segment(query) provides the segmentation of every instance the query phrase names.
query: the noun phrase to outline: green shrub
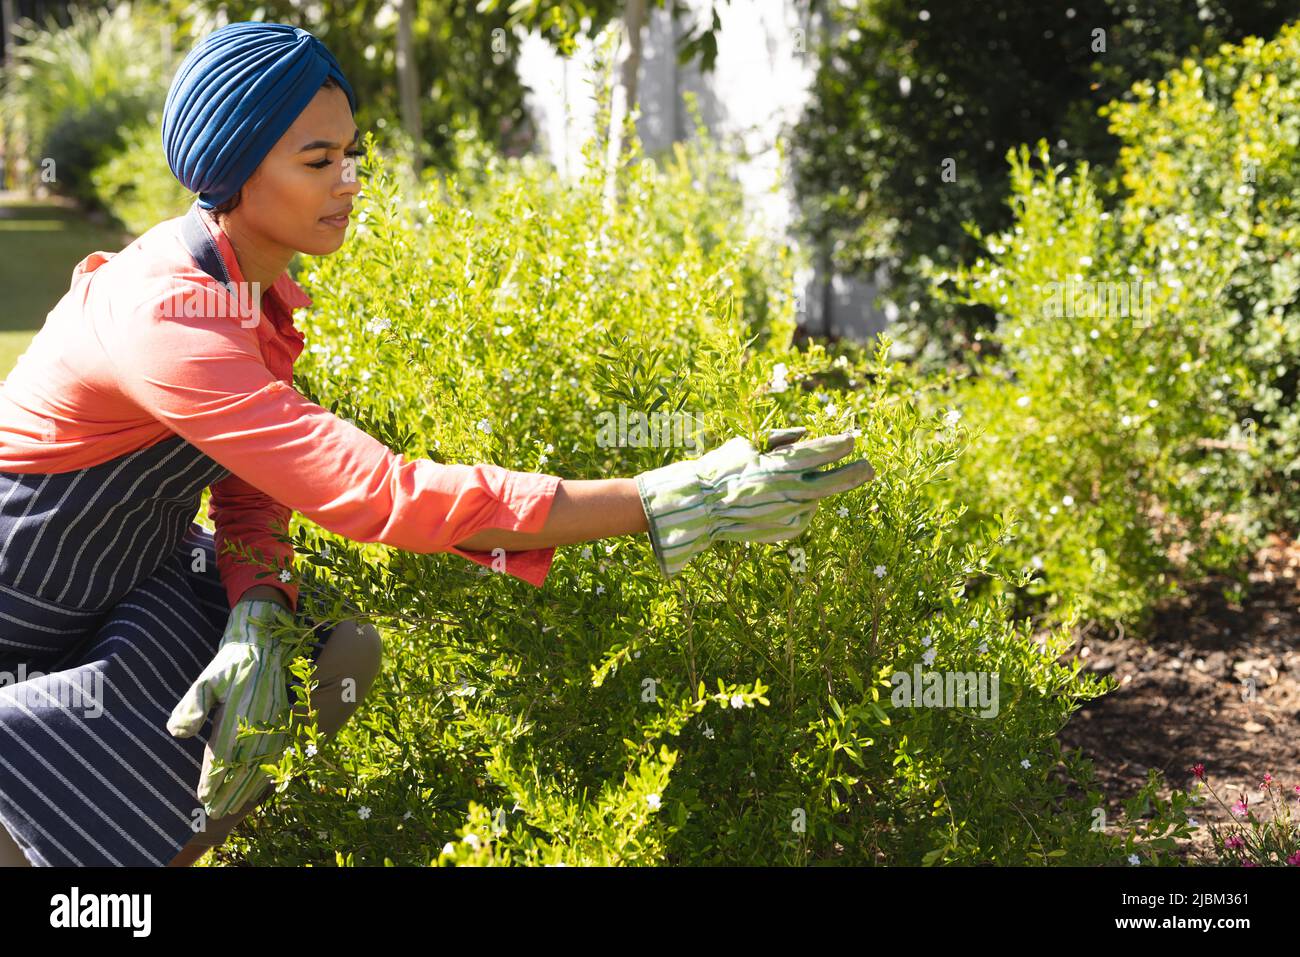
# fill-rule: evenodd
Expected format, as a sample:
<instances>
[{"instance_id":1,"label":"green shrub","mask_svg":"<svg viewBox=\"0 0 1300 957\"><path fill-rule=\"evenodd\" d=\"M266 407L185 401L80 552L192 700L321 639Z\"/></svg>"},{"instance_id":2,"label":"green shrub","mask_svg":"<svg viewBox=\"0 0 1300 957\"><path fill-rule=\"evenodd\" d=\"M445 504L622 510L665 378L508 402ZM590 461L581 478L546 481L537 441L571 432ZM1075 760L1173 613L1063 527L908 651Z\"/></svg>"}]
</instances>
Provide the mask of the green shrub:
<instances>
[{"instance_id":1,"label":"green shrub","mask_svg":"<svg viewBox=\"0 0 1300 957\"><path fill-rule=\"evenodd\" d=\"M314 299L297 386L404 454L580 477L628 476L690 454L683 448L602 446L597 437L601 411L662 407L700 415L709 448L735 433L758 439L769 426L805 424L811 435L856 428L877 480L825 504L800 540L772 545L720 543L670 583L659 577L645 535L561 548L542 590L449 555L420 555L339 538L296 518L293 535L306 610L323 621L361 612L377 620L386 636L386 673L335 744L308 758L313 731L304 728L275 771L287 801L270 803L221 853L250 863L854 864L1119 862L1141 835L1095 828L1102 795L1086 790L1091 769L1054 739L1070 712L1107 686L1060 659L1069 640L1066 627L1039 634L1011 618L1005 596L1024 579L993 559L1007 532L999 520L956 535L962 508L935 494L963 452L962 436L911 401L918 384L880 348L872 356L832 361L819 346L794 351L790 263L772 256L762 287L742 281L754 254L738 220L690 184L716 161L686 148L661 168L631 157L621 203L606 215L595 149L585 179L568 186L533 159L486 166L470 195L454 179L414 197L401 194L369 140L356 229L339 254L311 262L301 276ZM996 714L895 700L897 678L916 669L998 677ZM867 385L856 389L812 384L846 377Z\"/></svg>"},{"instance_id":2,"label":"green shrub","mask_svg":"<svg viewBox=\"0 0 1300 957\"><path fill-rule=\"evenodd\" d=\"M1250 440L1222 386L1212 398L1203 383L1241 383L1244 373L1232 327L1219 310L1219 298L1232 268L1232 236L1211 228L1193 239L1172 220L1138 232L1103 209L1085 165L1070 177L1051 167L1045 144L1040 144L1041 174L1032 170L1027 149L1012 159L1014 228L987 240L990 257L953 276L961 292L1000 311L1001 321L990 341L1001 351L945 397L978 436L960 471L961 499L973 503L972 519L1014 507L1024 529L1013 551L1016 563L1043 572L1031 591L1047 595L1048 606L1078 604L1084 616L1141 625L1153 602L1176 587L1176 572L1197 576L1212 568L1230 568L1244 553L1256 525L1249 493L1254 464L1250 453L1205 447L1203 440Z\"/></svg>"},{"instance_id":3,"label":"green shrub","mask_svg":"<svg viewBox=\"0 0 1300 957\"><path fill-rule=\"evenodd\" d=\"M91 171L91 184L100 204L130 233L138 235L160 222L186 213L195 196L182 186L169 167L159 141L161 117L152 113L145 121L132 125L124 131L122 148Z\"/></svg>"},{"instance_id":4,"label":"green shrub","mask_svg":"<svg viewBox=\"0 0 1300 957\"><path fill-rule=\"evenodd\" d=\"M1295 404L1300 337L1294 330L1300 275L1294 256L1300 88L1300 24L1267 43L1253 39L1200 63L1189 60L1160 83L1135 85L1135 102L1107 110L1123 145L1107 211L1086 165L1065 176L1040 143L1041 170L1032 171L1027 149L1011 157L1013 228L983 240L989 257L950 275L962 298L995 309L1000 323L985 340L995 357L977 364L978 375L942 396L965 412L964 421L983 433L960 469L963 499L977 504L971 520L1015 506L1025 524L1013 560L1038 566L1044 573L1031 591L1092 617L1142 625L1156 599L1175 590L1179 579L1218 570L1241 574L1242 561L1267 529L1300 515L1290 490L1300 455L1300 413ZM1068 282L1106 283L1107 294L1135 281L1153 293L1136 315L1117 300L1086 304L1091 315L1058 316L1051 299Z\"/></svg>"},{"instance_id":5,"label":"green shrub","mask_svg":"<svg viewBox=\"0 0 1300 957\"><path fill-rule=\"evenodd\" d=\"M1128 195L1124 210L1134 229L1156 229L1161 222L1192 235L1213 228L1224 232L1221 254L1231 270L1214 306L1220 321L1235 329L1233 347L1242 352L1243 372L1229 384L1201 380L1211 402L1231 401L1244 421L1254 422L1260 445L1260 476L1254 492L1273 524L1294 528L1300 523L1300 498L1293 493L1300 469L1300 409L1297 405L1297 384L1300 380L1300 220L1297 216L1300 175L1300 23L1287 26L1270 42L1252 38L1237 46L1226 46L1203 63L1188 61L1158 84L1140 84L1134 104L1117 105L1111 113L1112 129L1123 139L1122 185Z\"/></svg>"}]
</instances>

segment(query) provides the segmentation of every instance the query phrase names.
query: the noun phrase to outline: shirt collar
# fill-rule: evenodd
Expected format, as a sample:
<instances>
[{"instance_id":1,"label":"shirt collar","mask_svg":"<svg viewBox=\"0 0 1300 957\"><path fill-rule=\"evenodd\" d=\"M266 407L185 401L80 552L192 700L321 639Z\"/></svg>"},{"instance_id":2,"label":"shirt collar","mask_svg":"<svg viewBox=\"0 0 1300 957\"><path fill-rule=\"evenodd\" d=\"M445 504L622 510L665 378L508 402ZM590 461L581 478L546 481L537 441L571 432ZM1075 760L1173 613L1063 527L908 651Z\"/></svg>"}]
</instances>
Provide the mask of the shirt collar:
<instances>
[{"instance_id":1,"label":"shirt collar","mask_svg":"<svg viewBox=\"0 0 1300 957\"><path fill-rule=\"evenodd\" d=\"M293 328L292 315L295 309L309 306L313 301L293 279L286 269L266 291L281 308L282 313L287 318L289 327ZM200 218L216 243L220 254L233 282L244 282L232 244L229 238L212 219L209 213L203 212Z\"/></svg>"}]
</instances>

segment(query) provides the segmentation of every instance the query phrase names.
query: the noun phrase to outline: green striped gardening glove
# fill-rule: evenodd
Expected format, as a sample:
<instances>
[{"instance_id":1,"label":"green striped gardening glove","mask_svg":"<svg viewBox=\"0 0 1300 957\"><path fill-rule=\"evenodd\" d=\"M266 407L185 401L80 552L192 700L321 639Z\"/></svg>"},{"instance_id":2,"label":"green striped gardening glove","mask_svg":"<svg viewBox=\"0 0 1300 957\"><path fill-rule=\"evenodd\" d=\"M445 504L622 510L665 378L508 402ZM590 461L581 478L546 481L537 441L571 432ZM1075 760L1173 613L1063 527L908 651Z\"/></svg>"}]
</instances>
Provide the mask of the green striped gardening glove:
<instances>
[{"instance_id":1,"label":"green striped gardening glove","mask_svg":"<svg viewBox=\"0 0 1300 957\"><path fill-rule=\"evenodd\" d=\"M280 720L289 708L284 632L276 636L276 624L293 625L292 614L276 601L248 599L236 603L215 656L174 709L166 726L174 737L190 737L200 730L210 709L217 704L208 745L212 757L228 766L214 770L211 760L205 760L197 794L210 818L224 817L240 809L264 790L270 779L257 765L278 758L286 745L285 734L250 734L239 740L239 720L252 724Z\"/></svg>"},{"instance_id":2,"label":"green striped gardening glove","mask_svg":"<svg viewBox=\"0 0 1300 957\"><path fill-rule=\"evenodd\" d=\"M670 579L716 540L774 542L797 538L809 525L821 498L860 486L874 477L872 465L863 458L824 472L818 469L852 453L855 438L849 433L796 442L807 430L801 427L771 431L766 452L760 452L746 438L736 437L697 459L683 460L636 476L637 487L648 520L650 540L661 572Z\"/></svg>"}]
</instances>

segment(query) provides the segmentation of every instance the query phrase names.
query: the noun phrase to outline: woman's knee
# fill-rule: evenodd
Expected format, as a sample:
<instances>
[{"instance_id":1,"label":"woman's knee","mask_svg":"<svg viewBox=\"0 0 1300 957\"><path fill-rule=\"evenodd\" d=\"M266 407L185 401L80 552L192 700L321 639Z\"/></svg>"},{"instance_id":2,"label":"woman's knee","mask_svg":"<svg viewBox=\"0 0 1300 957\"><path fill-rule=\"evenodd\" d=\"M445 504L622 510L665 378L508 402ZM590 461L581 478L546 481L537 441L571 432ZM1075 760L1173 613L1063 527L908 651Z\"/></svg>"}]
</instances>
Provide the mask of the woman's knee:
<instances>
[{"instance_id":1,"label":"woman's knee","mask_svg":"<svg viewBox=\"0 0 1300 957\"><path fill-rule=\"evenodd\" d=\"M335 647L337 660L334 667L337 675L355 682L358 698L368 690L382 669L383 646L379 632L373 624L349 620L338 623L326 645L326 649Z\"/></svg>"},{"instance_id":2,"label":"woman's knee","mask_svg":"<svg viewBox=\"0 0 1300 957\"><path fill-rule=\"evenodd\" d=\"M336 625L318 656L315 673L317 686L312 693L312 704L317 709L319 726L327 735L337 731L357 708L382 669L382 642L377 629L369 623L362 624L349 620Z\"/></svg>"}]
</instances>

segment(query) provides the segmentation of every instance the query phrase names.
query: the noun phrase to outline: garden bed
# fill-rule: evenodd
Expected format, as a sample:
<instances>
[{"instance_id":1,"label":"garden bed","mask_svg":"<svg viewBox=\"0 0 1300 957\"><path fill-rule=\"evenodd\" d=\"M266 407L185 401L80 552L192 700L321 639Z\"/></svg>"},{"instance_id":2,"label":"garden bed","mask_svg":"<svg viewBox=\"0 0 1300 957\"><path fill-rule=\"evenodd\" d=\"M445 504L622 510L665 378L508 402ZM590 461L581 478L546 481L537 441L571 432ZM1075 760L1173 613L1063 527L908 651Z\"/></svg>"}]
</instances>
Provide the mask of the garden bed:
<instances>
[{"instance_id":1,"label":"garden bed","mask_svg":"<svg viewBox=\"0 0 1300 957\"><path fill-rule=\"evenodd\" d=\"M1152 767L1164 773L1160 796L1167 800L1172 788L1190 789L1192 765L1203 762L1209 782L1227 804L1245 796L1248 806L1267 815L1267 799L1259 784L1266 771L1288 792L1300 781L1300 643L1300 543L1274 534L1252 560L1249 590L1239 603L1231 601L1233 580L1216 577L1188 586L1188 595L1158 607L1149 641L1130 635L1082 635L1072 653L1083 654L1087 669L1114 676L1121 688L1080 708L1060 734L1063 750L1080 750L1096 764L1097 783L1107 797L1107 813L1139 790ZM1206 828L1196 829L1197 839L1184 848L1190 863L1215 860ZM1232 816L1210 798L1195 819L1227 824ZM1253 700L1245 700L1250 677L1255 678Z\"/></svg>"}]
</instances>

